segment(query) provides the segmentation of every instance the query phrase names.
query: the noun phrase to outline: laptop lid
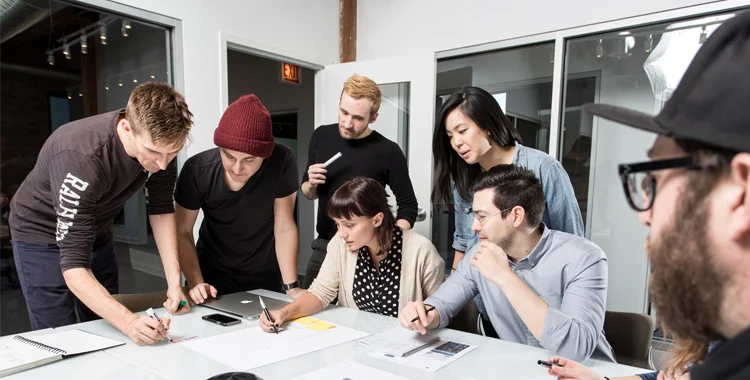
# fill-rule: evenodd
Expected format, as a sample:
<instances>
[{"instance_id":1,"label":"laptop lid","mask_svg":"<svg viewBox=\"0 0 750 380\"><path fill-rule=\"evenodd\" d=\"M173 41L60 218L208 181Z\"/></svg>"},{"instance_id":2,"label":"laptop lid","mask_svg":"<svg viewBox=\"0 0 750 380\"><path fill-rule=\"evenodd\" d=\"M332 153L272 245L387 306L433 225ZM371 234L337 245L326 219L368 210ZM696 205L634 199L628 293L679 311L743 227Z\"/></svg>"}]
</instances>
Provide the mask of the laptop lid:
<instances>
[{"instance_id":1,"label":"laptop lid","mask_svg":"<svg viewBox=\"0 0 750 380\"><path fill-rule=\"evenodd\" d=\"M260 304L258 295L247 292L238 292L236 293L221 295L215 299L210 299L200 305L208 308L234 315L247 319L253 320L258 319L262 312L262 308ZM277 310L282 308L290 303L286 301L283 301L268 297L263 297L263 300L269 310Z\"/></svg>"}]
</instances>

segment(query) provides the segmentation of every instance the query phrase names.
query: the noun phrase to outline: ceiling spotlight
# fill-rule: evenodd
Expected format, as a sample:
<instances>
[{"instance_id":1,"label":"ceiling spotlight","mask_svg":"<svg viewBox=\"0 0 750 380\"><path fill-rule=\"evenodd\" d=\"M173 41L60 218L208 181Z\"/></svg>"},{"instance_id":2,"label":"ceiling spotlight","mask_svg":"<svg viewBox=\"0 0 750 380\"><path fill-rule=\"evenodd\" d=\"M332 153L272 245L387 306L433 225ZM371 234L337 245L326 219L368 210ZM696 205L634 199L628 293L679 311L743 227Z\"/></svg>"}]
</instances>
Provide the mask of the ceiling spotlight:
<instances>
[{"instance_id":1,"label":"ceiling spotlight","mask_svg":"<svg viewBox=\"0 0 750 380\"><path fill-rule=\"evenodd\" d=\"M109 91L108 90L110 89L109 86L105 86L105 90Z\"/></svg>"},{"instance_id":2,"label":"ceiling spotlight","mask_svg":"<svg viewBox=\"0 0 750 380\"><path fill-rule=\"evenodd\" d=\"M150 75L151 80L152 79L155 79L155 75L151 74L153 75Z\"/></svg>"},{"instance_id":3,"label":"ceiling spotlight","mask_svg":"<svg viewBox=\"0 0 750 380\"><path fill-rule=\"evenodd\" d=\"M121 32L123 37L128 37L129 35L129 30L131 29L130 22L126 20L124 20L122 21Z\"/></svg>"},{"instance_id":4,"label":"ceiling spotlight","mask_svg":"<svg viewBox=\"0 0 750 380\"><path fill-rule=\"evenodd\" d=\"M106 45L107 43L107 31L106 24L102 24L100 28L100 37L102 45Z\"/></svg>"},{"instance_id":5,"label":"ceiling spotlight","mask_svg":"<svg viewBox=\"0 0 750 380\"><path fill-rule=\"evenodd\" d=\"M649 34L646 39L644 45L644 51L647 53L651 52L653 49L653 35L651 34Z\"/></svg>"},{"instance_id":6,"label":"ceiling spotlight","mask_svg":"<svg viewBox=\"0 0 750 380\"><path fill-rule=\"evenodd\" d=\"M54 55L51 53L47 53L47 63L50 65L54 65L55 63Z\"/></svg>"},{"instance_id":7,"label":"ceiling spotlight","mask_svg":"<svg viewBox=\"0 0 750 380\"><path fill-rule=\"evenodd\" d=\"M602 39L599 39L597 44L596 47L596 57L598 58L602 58L604 55L604 51L602 41Z\"/></svg>"},{"instance_id":8,"label":"ceiling spotlight","mask_svg":"<svg viewBox=\"0 0 750 380\"><path fill-rule=\"evenodd\" d=\"M120 87L124 86L123 85L121 81L119 82L118 83L119 88Z\"/></svg>"},{"instance_id":9,"label":"ceiling spotlight","mask_svg":"<svg viewBox=\"0 0 750 380\"><path fill-rule=\"evenodd\" d=\"M87 41L86 36L81 36L80 39L81 53L83 54L87 54Z\"/></svg>"},{"instance_id":10,"label":"ceiling spotlight","mask_svg":"<svg viewBox=\"0 0 750 380\"><path fill-rule=\"evenodd\" d=\"M63 48L63 53L66 59L72 59L69 45L66 43L64 43Z\"/></svg>"},{"instance_id":11,"label":"ceiling spotlight","mask_svg":"<svg viewBox=\"0 0 750 380\"><path fill-rule=\"evenodd\" d=\"M707 39L707 33L705 24L702 28L702 31L700 35L699 42L701 44L705 43Z\"/></svg>"},{"instance_id":12,"label":"ceiling spotlight","mask_svg":"<svg viewBox=\"0 0 750 380\"><path fill-rule=\"evenodd\" d=\"M632 54L631 50L634 46L635 42L635 38L631 36L627 36L623 38L614 39L612 47L612 51L608 53L608 57L620 59L631 56Z\"/></svg>"},{"instance_id":13,"label":"ceiling spotlight","mask_svg":"<svg viewBox=\"0 0 750 380\"><path fill-rule=\"evenodd\" d=\"M133 79L133 83L138 83L138 80L137 79Z\"/></svg>"},{"instance_id":14,"label":"ceiling spotlight","mask_svg":"<svg viewBox=\"0 0 750 380\"><path fill-rule=\"evenodd\" d=\"M631 32L627 31L624 31L617 33L621 36L626 36L631 34Z\"/></svg>"}]
</instances>

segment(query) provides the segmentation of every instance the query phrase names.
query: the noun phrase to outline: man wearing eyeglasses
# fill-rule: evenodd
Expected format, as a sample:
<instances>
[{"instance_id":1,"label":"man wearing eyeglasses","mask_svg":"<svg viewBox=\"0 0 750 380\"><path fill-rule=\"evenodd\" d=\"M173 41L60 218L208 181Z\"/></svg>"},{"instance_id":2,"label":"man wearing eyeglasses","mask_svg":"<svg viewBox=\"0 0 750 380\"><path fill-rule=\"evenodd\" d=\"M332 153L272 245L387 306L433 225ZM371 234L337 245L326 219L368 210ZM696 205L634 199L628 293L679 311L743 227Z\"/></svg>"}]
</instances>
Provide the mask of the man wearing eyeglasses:
<instances>
[{"instance_id":1,"label":"man wearing eyeglasses","mask_svg":"<svg viewBox=\"0 0 750 380\"><path fill-rule=\"evenodd\" d=\"M750 74L750 13L745 11L719 27L697 53L673 95L656 117L617 107L604 105L590 105L585 108L595 115L659 135L648 152L649 162L620 165L619 170L628 201L637 212L639 220L651 230L645 246L652 268L649 282L651 300L666 329L676 338L700 346L719 340L725 340L699 364L690 368L690 379L695 380L750 380ZM560 367L553 367L549 373L562 378L580 379L576 364L559 358Z\"/></svg>"},{"instance_id":2,"label":"man wearing eyeglasses","mask_svg":"<svg viewBox=\"0 0 750 380\"><path fill-rule=\"evenodd\" d=\"M591 357L614 362L612 350L603 333L608 273L605 254L598 246L582 237L549 229L542 222L545 206L545 197L541 184L532 171L512 165L498 165L478 176L474 188L473 208L475 217L472 227L481 241L469 250L457 269L435 293L423 302L413 302L405 305L398 317L403 327L425 333L427 329L445 327L477 293L484 299L489 318L499 339L545 348L559 355L572 357L581 360Z\"/></svg>"}]
</instances>

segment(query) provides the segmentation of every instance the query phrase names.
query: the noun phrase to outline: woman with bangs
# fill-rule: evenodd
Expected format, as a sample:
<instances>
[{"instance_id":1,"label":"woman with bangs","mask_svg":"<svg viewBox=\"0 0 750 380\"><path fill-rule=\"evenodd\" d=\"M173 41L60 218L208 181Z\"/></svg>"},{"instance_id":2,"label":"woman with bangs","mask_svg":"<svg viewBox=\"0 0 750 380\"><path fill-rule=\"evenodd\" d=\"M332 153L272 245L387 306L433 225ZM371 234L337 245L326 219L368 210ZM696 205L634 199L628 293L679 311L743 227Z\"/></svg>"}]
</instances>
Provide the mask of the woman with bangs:
<instances>
[{"instance_id":1,"label":"woman with bangs","mask_svg":"<svg viewBox=\"0 0 750 380\"><path fill-rule=\"evenodd\" d=\"M371 178L357 177L345 183L334 193L327 206L327 213L335 222L338 230L336 235L327 246L328 252L319 274L307 292L282 309L270 311L273 323L261 314L261 327L268 332L273 332L285 322L319 312L338 296L338 305L395 317L403 306L409 302L425 299L435 291L444 280L444 262L431 242L426 238L410 230L403 230L395 224L395 218L388 204L385 188Z\"/></svg>"}]
</instances>

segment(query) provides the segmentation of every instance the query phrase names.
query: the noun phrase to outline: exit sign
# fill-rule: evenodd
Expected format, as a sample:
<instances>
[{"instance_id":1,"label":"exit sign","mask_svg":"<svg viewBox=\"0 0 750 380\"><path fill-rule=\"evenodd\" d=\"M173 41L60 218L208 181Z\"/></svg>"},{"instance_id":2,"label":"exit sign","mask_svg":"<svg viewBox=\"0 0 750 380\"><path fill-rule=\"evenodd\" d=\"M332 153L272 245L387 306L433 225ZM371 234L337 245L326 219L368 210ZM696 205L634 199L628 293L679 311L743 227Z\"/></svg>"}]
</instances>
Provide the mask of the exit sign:
<instances>
[{"instance_id":1,"label":"exit sign","mask_svg":"<svg viewBox=\"0 0 750 380\"><path fill-rule=\"evenodd\" d=\"M283 82L298 84L302 83L301 82L301 71L299 66L290 63L282 62L281 71L281 78Z\"/></svg>"}]
</instances>

